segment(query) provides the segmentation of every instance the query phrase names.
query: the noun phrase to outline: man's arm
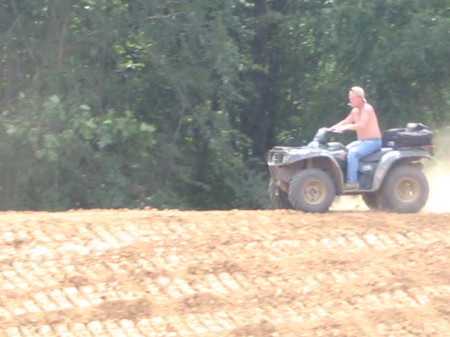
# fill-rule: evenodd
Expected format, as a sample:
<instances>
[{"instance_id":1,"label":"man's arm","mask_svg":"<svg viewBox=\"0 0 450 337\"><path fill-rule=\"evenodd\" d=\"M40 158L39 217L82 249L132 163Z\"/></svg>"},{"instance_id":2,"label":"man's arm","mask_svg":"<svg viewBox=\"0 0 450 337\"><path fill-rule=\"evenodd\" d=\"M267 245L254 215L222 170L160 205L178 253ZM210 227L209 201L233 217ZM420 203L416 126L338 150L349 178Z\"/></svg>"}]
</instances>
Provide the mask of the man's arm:
<instances>
[{"instance_id":1,"label":"man's arm","mask_svg":"<svg viewBox=\"0 0 450 337\"><path fill-rule=\"evenodd\" d=\"M345 119L342 120L329 128L330 129L334 129L338 132L340 132L348 129L346 127L352 125L353 121L352 110Z\"/></svg>"}]
</instances>

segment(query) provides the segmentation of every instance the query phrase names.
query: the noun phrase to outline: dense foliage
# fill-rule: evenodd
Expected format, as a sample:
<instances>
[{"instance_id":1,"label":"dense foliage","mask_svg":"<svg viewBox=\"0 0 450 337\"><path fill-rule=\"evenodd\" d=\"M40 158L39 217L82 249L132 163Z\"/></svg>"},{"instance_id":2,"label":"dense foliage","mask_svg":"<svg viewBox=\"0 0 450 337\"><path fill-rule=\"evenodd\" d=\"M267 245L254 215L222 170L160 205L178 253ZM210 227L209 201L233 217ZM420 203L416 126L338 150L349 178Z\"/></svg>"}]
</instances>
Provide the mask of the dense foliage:
<instances>
[{"instance_id":1,"label":"dense foliage","mask_svg":"<svg viewBox=\"0 0 450 337\"><path fill-rule=\"evenodd\" d=\"M62 210L72 208L115 207L164 207L210 209L267 207L267 171L264 160L265 152L275 144L299 144L313 134L317 127L329 125L347 114L346 98L348 87L358 85L365 87L371 102L377 110L384 128L401 126L410 121L420 121L437 128L448 125L450 118L450 6L447 0L330 0L190 0L8 0L0 3L0 209Z\"/></svg>"}]
</instances>

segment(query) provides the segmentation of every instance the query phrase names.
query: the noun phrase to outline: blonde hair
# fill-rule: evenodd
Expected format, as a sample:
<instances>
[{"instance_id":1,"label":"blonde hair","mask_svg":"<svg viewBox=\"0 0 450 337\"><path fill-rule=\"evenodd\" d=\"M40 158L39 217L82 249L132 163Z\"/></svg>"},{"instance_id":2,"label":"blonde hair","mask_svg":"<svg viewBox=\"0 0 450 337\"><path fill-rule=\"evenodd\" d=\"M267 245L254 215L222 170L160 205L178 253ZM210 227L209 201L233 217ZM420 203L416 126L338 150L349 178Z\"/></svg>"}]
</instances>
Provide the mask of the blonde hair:
<instances>
[{"instance_id":1,"label":"blonde hair","mask_svg":"<svg viewBox=\"0 0 450 337\"><path fill-rule=\"evenodd\" d=\"M353 86L350 91L352 92L357 96L362 98L364 102L368 102L367 101L365 97L365 94L364 89L358 86Z\"/></svg>"}]
</instances>

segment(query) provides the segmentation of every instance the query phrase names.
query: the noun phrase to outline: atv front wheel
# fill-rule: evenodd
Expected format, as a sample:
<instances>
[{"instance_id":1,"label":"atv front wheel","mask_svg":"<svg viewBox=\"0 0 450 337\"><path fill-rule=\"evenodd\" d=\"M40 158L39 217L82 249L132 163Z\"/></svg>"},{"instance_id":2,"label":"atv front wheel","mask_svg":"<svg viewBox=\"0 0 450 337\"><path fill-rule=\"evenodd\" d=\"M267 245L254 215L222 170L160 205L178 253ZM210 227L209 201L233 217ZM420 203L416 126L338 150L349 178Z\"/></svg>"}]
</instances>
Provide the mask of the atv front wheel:
<instances>
[{"instance_id":1,"label":"atv front wheel","mask_svg":"<svg viewBox=\"0 0 450 337\"><path fill-rule=\"evenodd\" d=\"M318 169L306 169L296 174L292 179L289 186L289 200L292 206L296 209L306 212L320 213L328 211L329 208L333 202L335 197L335 186L330 176L322 170Z\"/></svg>"},{"instance_id":2,"label":"atv front wheel","mask_svg":"<svg viewBox=\"0 0 450 337\"><path fill-rule=\"evenodd\" d=\"M268 190L270 199L274 206L279 209L291 209L292 207L288 199L287 194L279 189L276 185L275 181L272 178L270 181Z\"/></svg>"},{"instance_id":3,"label":"atv front wheel","mask_svg":"<svg viewBox=\"0 0 450 337\"><path fill-rule=\"evenodd\" d=\"M428 182L424 174L418 168L411 166L400 166L393 169L387 175L381 189L381 202L383 207L391 211L401 213L415 213L422 209L428 199L429 189Z\"/></svg>"}]
</instances>

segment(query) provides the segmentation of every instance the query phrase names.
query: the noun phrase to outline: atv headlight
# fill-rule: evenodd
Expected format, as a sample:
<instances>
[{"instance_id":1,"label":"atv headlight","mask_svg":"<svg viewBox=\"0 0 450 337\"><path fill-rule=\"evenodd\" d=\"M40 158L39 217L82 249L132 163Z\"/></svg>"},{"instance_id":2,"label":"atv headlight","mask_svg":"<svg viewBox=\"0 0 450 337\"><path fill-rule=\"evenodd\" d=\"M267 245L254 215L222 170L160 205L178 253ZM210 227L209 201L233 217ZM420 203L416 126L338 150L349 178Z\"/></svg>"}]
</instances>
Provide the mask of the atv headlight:
<instances>
[{"instance_id":1,"label":"atv headlight","mask_svg":"<svg viewBox=\"0 0 450 337\"><path fill-rule=\"evenodd\" d=\"M274 164L282 164L284 159L284 155L283 153L275 152L277 153L273 153L271 157L271 162Z\"/></svg>"}]
</instances>

